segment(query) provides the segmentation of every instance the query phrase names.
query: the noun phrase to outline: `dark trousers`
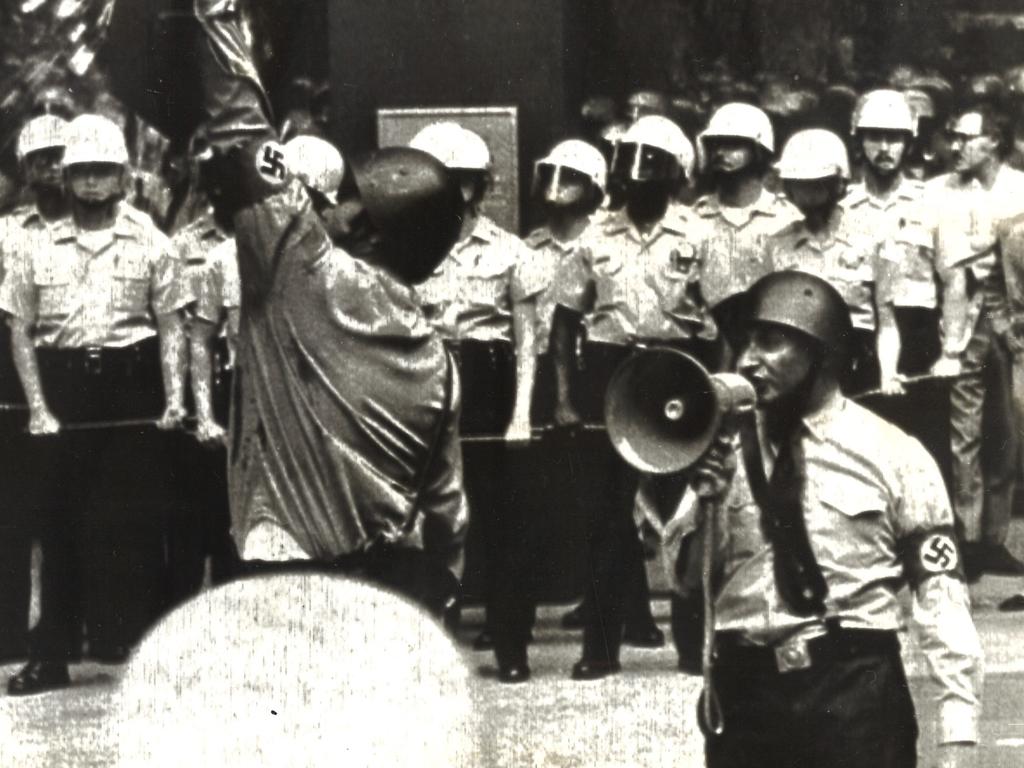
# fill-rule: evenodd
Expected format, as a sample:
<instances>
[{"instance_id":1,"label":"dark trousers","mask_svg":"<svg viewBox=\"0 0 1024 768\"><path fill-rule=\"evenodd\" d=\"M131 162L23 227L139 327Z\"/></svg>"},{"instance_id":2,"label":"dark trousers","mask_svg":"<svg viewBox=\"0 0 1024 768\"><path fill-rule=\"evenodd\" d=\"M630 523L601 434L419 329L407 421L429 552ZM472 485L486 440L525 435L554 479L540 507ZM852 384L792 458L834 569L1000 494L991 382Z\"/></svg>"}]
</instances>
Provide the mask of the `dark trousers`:
<instances>
[{"instance_id":1,"label":"dark trousers","mask_svg":"<svg viewBox=\"0 0 1024 768\"><path fill-rule=\"evenodd\" d=\"M917 722L895 636L890 643L859 648L856 640L848 641L834 657L813 665L810 669L778 673L770 650L764 652L765 659L749 664L731 657L724 649L715 670L715 683L724 718L724 733L705 737L707 768L881 768L913 768L916 764Z\"/></svg>"},{"instance_id":2,"label":"dark trousers","mask_svg":"<svg viewBox=\"0 0 1024 768\"><path fill-rule=\"evenodd\" d=\"M84 617L91 652L98 655L135 642L161 610L164 597L164 544L162 529L165 512L176 504L173 452L177 439L150 426L81 430L66 429L57 436L31 438L31 453L38 470L30 501L41 523L39 537L43 555L41 574L41 618L30 642L33 658L65 661L76 646ZM65 427L104 420L158 418L165 404L156 339L122 350L37 350L41 379L48 404Z\"/></svg>"},{"instance_id":3,"label":"dark trousers","mask_svg":"<svg viewBox=\"0 0 1024 768\"><path fill-rule=\"evenodd\" d=\"M24 480L27 475L38 470L27 462L27 436L23 433L26 420L25 411L11 410L0 411L0 488L0 659L21 657L25 653L29 615L31 542L34 531L33 516L25 505ZM4 323L0 328L0 405L15 406L24 405L24 398L11 354L9 329Z\"/></svg>"},{"instance_id":4,"label":"dark trousers","mask_svg":"<svg viewBox=\"0 0 1024 768\"><path fill-rule=\"evenodd\" d=\"M230 533L230 516L227 487L227 460L224 447L205 447L188 435L178 435L178 475L182 478L180 507L170 510L166 526L168 604L172 607L197 594L202 587L208 561L211 581L215 586L231 579L238 567L238 554ZM213 385L214 414L218 423L227 428L230 391L232 380L231 371L217 365ZM222 351L226 360L226 347Z\"/></svg>"},{"instance_id":5,"label":"dark trousers","mask_svg":"<svg viewBox=\"0 0 1024 768\"><path fill-rule=\"evenodd\" d=\"M585 511L588 561L584 607L583 657L601 663L617 661L626 624L641 626L653 622L643 548L633 514L639 475L618 456L605 433L582 433L578 440L581 467L578 498ZM575 388L577 408L586 423L603 423L605 396L608 384L617 367L635 351L629 347L588 342L585 346L581 386ZM712 348L704 349L684 342L673 345L707 359L716 353Z\"/></svg>"}]
</instances>

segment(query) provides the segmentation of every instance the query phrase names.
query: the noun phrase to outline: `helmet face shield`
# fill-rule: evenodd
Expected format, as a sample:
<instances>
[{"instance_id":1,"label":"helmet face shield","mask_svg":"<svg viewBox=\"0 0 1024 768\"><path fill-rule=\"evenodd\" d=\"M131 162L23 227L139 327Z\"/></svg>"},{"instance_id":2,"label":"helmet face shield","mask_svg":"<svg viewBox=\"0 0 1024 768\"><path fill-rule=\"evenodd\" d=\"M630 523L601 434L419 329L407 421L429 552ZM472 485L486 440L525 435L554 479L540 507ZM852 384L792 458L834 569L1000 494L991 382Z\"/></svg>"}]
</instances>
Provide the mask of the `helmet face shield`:
<instances>
[{"instance_id":1,"label":"helmet face shield","mask_svg":"<svg viewBox=\"0 0 1024 768\"><path fill-rule=\"evenodd\" d=\"M621 180L637 182L664 181L674 181L679 178L681 169L676 158L664 150L652 145L624 142L619 145L615 158L614 173Z\"/></svg>"},{"instance_id":2,"label":"helmet face shield","mask_svg":"<svg viewBox=\"0 0 1024 768\"><path fill-rule=\"evenodd\" d=\"M563 207L569 207L579 205L589 201L594 193L595 186L587 175L575 169L548 163L539 163L536 167L534 178L534 195L548 205Z\"/></svg>"}]
</instances>

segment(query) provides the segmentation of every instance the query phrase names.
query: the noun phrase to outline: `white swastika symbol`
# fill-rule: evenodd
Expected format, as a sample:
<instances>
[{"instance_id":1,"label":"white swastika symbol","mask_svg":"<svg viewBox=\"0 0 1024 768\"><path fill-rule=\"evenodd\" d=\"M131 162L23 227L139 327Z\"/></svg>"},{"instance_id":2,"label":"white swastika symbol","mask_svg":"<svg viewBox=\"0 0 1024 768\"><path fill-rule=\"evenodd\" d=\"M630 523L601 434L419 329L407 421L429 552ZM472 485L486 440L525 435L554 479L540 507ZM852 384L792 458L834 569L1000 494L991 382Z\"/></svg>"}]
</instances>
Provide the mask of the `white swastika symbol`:
<instances>
[{"instance_id":1,"label":"white swastika symbol","mask_svg":"<svg viewBox=\"0 0 1024 768\"><path fill-rule=\"evenodd\" d=\"M921 563L925 570L932 573L940 573L952 571L958 564L957 548L949 535L937 534L929 537L923 543L921 549Z\"/></svg>"}]
</instances>

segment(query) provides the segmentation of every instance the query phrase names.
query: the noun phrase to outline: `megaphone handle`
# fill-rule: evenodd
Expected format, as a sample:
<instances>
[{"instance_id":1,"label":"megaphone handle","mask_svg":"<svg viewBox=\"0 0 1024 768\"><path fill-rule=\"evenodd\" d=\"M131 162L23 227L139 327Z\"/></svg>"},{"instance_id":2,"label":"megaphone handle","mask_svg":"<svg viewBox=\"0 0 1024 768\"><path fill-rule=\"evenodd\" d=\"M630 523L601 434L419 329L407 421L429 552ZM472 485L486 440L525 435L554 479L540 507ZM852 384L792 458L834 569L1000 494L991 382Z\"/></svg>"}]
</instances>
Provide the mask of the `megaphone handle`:
<instances>
[{"instance_id":1,"label":"megaphone handle","mask_svg":"<svg viewBox=\"0 0 1024 768\"><path fill-rule=\"evenodd\" d=\"M704 722L710 733L717 735L722 733L724 729L723 715L717 695L714 688L713 671L715 632L715 609L712 579L717 520L718 516L718 501L703 497L700 501L703 533L702 565L703 627L702 660L703 694L702 701Z\"/></svg>"}]
</instances>

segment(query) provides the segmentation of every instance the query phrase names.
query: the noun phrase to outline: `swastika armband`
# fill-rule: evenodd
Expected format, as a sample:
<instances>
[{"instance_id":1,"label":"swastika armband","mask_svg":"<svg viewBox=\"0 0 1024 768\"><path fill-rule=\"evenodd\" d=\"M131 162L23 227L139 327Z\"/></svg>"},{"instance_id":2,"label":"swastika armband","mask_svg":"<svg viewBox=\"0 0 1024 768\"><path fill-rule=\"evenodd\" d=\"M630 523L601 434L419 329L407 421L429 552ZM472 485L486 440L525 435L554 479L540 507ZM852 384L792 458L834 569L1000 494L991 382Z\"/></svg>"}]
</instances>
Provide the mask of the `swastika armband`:
<instances>
[{"instance_id":1,"label":"swastika armband","mask_svg":"<svg viewBox=\"0 0 1024 768\"><path fill-rule=\"evenodd\" d=\"M911 588L915 588L929 577L944 574L960 579L964 578L963 567L953 528L949 526L943 526L914 533L903 540L900 546L905 575Z\"/></svg>"}]
</instances>

